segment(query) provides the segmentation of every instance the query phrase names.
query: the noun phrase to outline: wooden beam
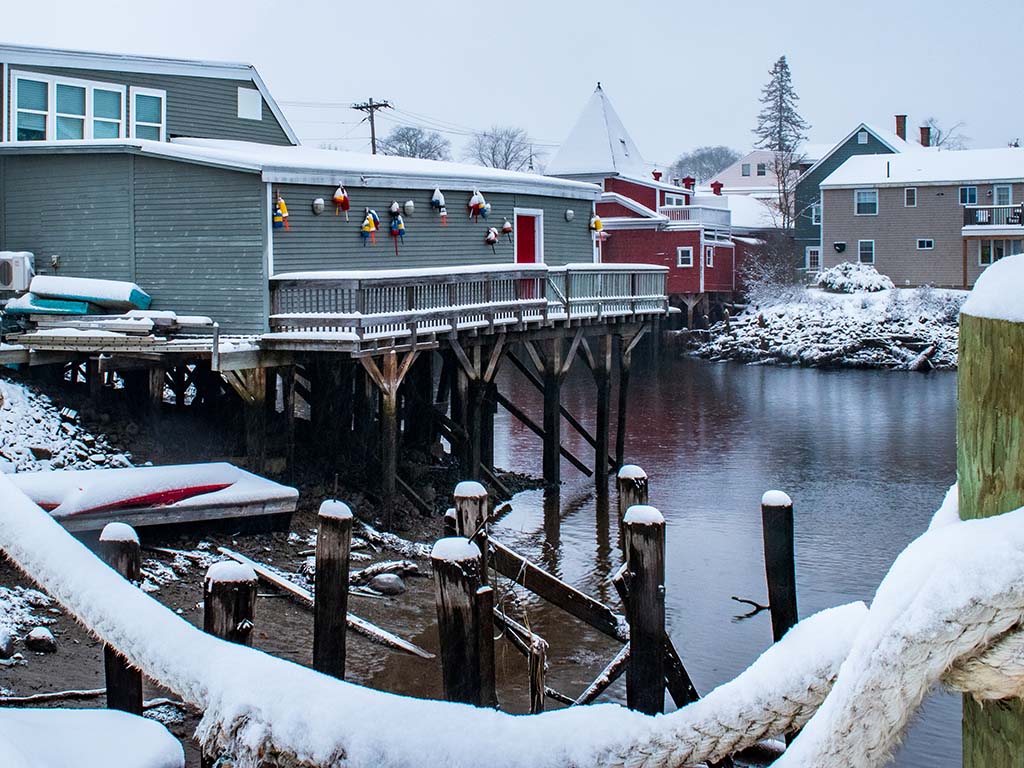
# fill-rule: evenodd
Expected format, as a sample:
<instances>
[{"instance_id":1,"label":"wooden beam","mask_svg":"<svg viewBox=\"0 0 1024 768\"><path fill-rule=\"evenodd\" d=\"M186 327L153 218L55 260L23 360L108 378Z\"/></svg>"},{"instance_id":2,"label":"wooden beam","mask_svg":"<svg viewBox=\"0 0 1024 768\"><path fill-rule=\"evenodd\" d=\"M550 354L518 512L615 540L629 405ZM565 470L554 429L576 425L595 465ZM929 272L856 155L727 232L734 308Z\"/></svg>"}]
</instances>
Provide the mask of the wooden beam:
<instances>
[{"instance_id":1,"label":"wooden beam","mask_svg":"<svg viewBox=\"0 0 1024 768\"><path fill-rule=\"evenodd\" d=\"M523 345L536 368L537 372L543 374L545 370L545 361L530 340L524 340Z\"/></svg>"},{"instance_id":2,"label":"wooden beam","mask_svg":"<svg viewBox=\"0 0 1024 768\"><path fill-rule=\"evenodd\" d=\"M468 356L458 340L454 332L450 338L450 346L462 368L470 380L476 380L480 378L479 364L474 365Z\"/></svg>"},{"instance_id":3,"label":"wooden beam","mask_svg":"<svg viewBox=\"0 0 1024 768\"><path fill-rule=\"evenodd\" d=\"M499 393L495 393L495 397L497 402L535 434L544 439L545 435L544 429L538 425L523 412L504 396ZM583 462L573 454L565 446L560 446L560 454L566 458L569 462L581 472L588 477L593 476L593 471Z\"/></svg>"},{"instance_id":4,"label":"wooden beam","mask_svg":"<svg viewBox=\"0 0 1024 768\"><path fill-rule=\"evenodd\" d=\"M559 377L563 379L569 372L577 350L583 337L583 330L581 326L577 331L571 343L568 353L566 354L564 362L559 373Z\"/></svg>"}]
</instances>

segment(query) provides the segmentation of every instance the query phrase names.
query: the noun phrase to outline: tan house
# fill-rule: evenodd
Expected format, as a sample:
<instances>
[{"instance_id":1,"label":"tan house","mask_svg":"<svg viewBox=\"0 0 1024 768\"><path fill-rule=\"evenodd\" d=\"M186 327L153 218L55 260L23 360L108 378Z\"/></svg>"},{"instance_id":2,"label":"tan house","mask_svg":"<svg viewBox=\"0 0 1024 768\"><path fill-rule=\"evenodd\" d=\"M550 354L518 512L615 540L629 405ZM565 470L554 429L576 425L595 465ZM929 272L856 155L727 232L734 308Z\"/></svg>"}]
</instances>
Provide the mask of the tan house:
<instances>
[{"instance_id":1,"label":"tan house","mask_svg":"<svg viewBox=\"0 0 1024 768\"><path fill-rule=\"evenodd\" d=\"M844 261L871 263L898 286L971 287L984 268L1001 257L1024 252L1024 148L950 151L933 150L914 153L852 156L821 183L822 263L824 269Z\"/></svg>"}]
</instances>

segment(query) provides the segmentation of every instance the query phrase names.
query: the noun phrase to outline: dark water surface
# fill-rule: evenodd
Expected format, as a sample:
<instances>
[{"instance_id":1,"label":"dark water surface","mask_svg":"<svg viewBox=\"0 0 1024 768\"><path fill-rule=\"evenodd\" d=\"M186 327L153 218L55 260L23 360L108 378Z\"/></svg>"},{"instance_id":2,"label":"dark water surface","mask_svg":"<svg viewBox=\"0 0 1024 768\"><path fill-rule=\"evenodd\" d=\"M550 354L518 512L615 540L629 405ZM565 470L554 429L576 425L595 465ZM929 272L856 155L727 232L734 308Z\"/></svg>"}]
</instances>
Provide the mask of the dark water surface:
<instances>
[{"instance_id":1,"label":"dark water surface","mask_svg":"<svg viewBox=\"0 0 1024 768\"><path fill-rule=\"evenodd\" d=\"M924 529L955 475L955 375L854 371L820 371L710 363L664 356L658 369L643 363L633 373L627 460L643 467L651 478L651 503L662 510L668 520L667 603L670 632L699 690L706 691L742 672L771 642L770 619L766 612L744 621L733 618L743 609L729 599L733 594L767 603L758 501L765 490L779 488L794 497L799 608L802 616L833 605L870 598L895 556ZM563 461L564 484L557 504L539 492L524 493L494 533L576 586L617 604L606 577L621 563L614 509L609 514L588 480ZM540 600L527 596L524 602L530 622L551 644L549 684L575 696L611 657L617 647ZM935 768L960 765L959 697L936 692L928 700L897 758L896 765ZM496 426L496 465L539 475L542 456L537 438L501 411ZM584 423L592 426L593 385L586 370L575 370L563 390L563 401ZM500 389L539 418L541 399L516 371L507 370ZM563 421L563 443L590 465L593 451ZM616 701L625 699L621 681L609 693Z\"/></svg>"}]
</instances>

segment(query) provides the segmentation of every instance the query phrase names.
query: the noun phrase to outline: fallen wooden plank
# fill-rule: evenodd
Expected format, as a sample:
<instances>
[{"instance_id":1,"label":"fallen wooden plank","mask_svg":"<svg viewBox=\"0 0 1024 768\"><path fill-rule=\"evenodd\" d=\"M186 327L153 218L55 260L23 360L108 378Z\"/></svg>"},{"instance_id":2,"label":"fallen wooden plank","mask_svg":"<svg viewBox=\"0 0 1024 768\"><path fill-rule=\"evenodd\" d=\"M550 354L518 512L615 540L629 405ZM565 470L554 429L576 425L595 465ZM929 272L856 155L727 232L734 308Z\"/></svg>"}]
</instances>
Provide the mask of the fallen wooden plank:
<instances>
[{"instance_id":1,"label":"fallen wooden plank","mask_svg":"<svg viewBox=\"0 0 1024 768\"><path fill-rule=\"evenodd\" d=\"M579 696L574 702L575 705L585 705L591 703L624 673L628 662L630 647L627 642L603 670Z\"/></svg>"}]
</instances>

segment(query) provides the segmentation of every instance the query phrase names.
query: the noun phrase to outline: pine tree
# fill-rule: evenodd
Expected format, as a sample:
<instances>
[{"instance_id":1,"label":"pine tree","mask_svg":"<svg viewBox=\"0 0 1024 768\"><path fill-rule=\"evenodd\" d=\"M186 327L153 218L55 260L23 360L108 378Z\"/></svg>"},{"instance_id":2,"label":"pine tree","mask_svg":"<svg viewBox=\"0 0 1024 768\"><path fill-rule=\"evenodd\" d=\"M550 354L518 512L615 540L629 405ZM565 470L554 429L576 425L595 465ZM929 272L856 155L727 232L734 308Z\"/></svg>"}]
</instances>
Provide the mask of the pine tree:
<instances>
[{"instance_id":1,"label":"pine tree","mask_svg":"<svg viewBox=\"0 0 1024 768\"><path fill-rule=\"evenodd\" d=\"M783 230L788 230L792 225L794 218L794 202L796 182L796 168L803 159L798 147L806 140L806 132L809 126L797 111L798 97L793 87L790 70L785 56L781 56L772 67L769 80L762 90L760 101L762 107L757 119L757 125L753 132L757 138L755 146L773 152L773 173L776 179L778 192L778 209Z\"/></svg>"}]
</instances>

